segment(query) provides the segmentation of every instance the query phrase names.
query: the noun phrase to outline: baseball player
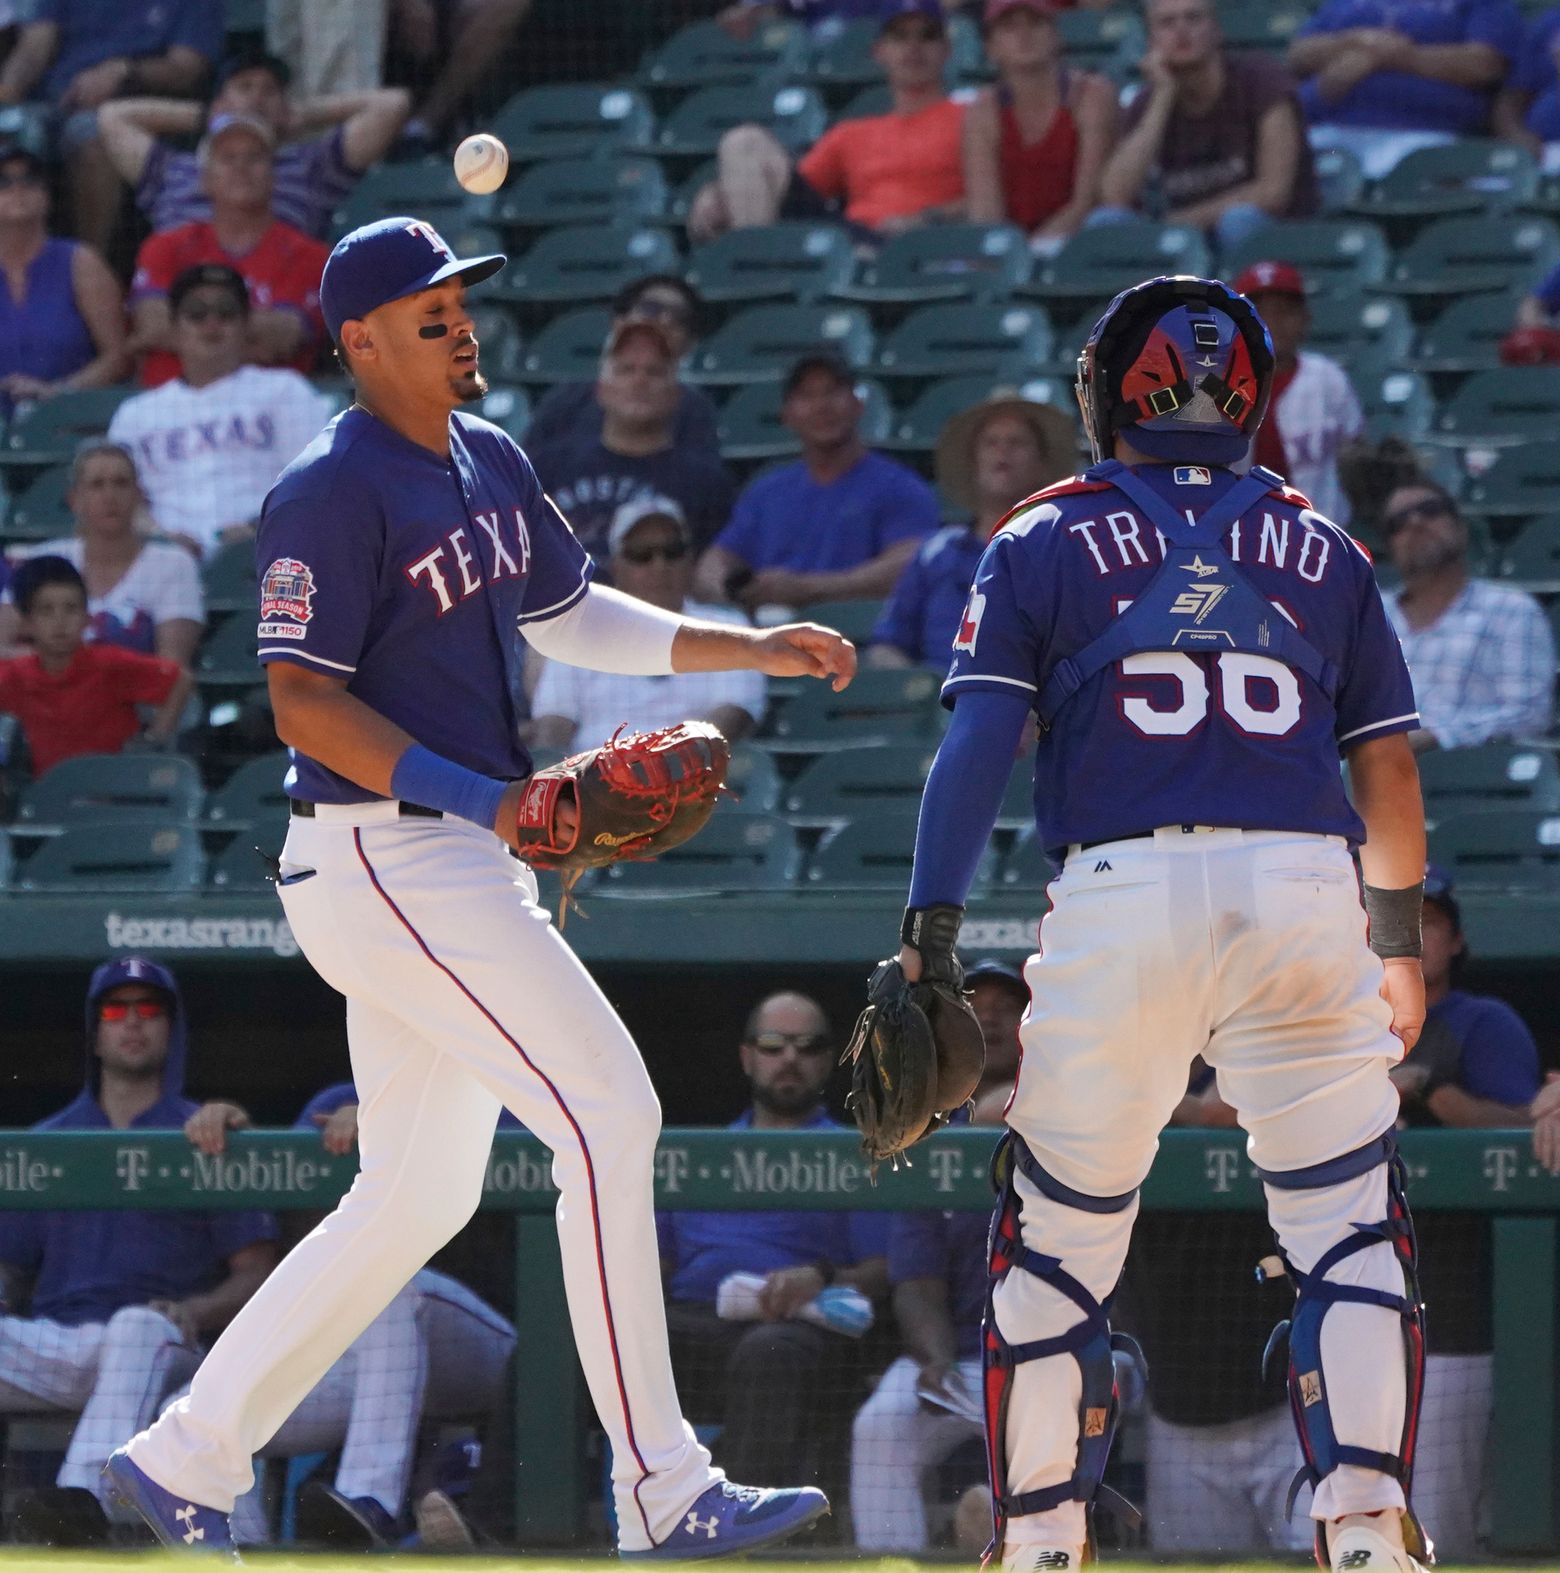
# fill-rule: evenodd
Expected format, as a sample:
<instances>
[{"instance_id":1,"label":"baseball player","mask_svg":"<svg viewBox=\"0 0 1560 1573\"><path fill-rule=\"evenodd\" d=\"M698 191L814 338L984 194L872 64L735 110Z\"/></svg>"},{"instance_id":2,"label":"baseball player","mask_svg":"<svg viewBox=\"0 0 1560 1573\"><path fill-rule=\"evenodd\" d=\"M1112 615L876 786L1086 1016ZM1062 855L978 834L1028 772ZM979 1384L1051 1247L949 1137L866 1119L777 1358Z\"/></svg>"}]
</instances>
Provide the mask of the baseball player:
<instances>
[{"instance_id":1,"label":"baseball player","mask_svg":"<svg viewBox=\"0 0 1560 1573\"><path fill-rule=\"evenodd\" d=\"M591 564L509 437L458 408L486 391L465 290L504 266L500 255L460 260L427 223L401 216L358 228L336 244L321 279L323 312L358 397L282 475L266 502L258 532L259 640L280 736L291 748L291 823L277 878L288 921L313 966L344 996L359 1111L360 1173L344 1202L283 1261L266 1292L220 1338L183 1399L109 1462L115 1484L167 1543L228 1544L231 1503L252 1481L251 1459L345 1349L477 1207L499 1107L506 1106L553 1150L564 1275L581 1362L611 1448L621 1553L641 1557L719 1556L785 1537L828 1510L820 1491L743 1488L724 1480L681 1416L669 1362L651 1196L660 1105L626 1028L538 905L534 874L510 852L544 815L548 834L567 841L578 816L571 789L530 792L512 701L517 629L548 658L637 673L736 667L849 682L856 652L839 634L804 623L761 631L695 622L591 584Z\"/></svg>"},{"instance_id":2,"label":"baseball player","mask_svg":"<svg viewBox=\"0 0 1560 1573\"><path fill-rule=\"evenodd\" d=\"M1286 1339L1289 1378L1322 1554L1335 1569L1412 1571L1429 1550L1407 1504L1423 1352L1412 1237L1393 1140L1398 1101L1387 1072L1416 1038L1425 1010L1418 954L1424 834L1416 767L1404 734L1417 724L1411 685L1364 553L1270 471L1239 473L1268 403L1274 353L1251 303L1216 281L1156 278L1115 298L1080 355L1078 393L1097 462L1090 470L1022 502L995 534L977 572L943 692L954 716L924 792L900 962L907 978L947 976L964 900L1030 710L1041 724L1035 769L1037 829L1060 868L1028 979L1032 997L1002 1155L983 1358L997 1548L1009 1569L1073 1568L1083 1556L1115 1417L1108 1309L1156 1142L1201 1052L1244 1126L1297 1301ZM1364 867L1363 909L1350 851Z\"/></svg>"}]
</instances>

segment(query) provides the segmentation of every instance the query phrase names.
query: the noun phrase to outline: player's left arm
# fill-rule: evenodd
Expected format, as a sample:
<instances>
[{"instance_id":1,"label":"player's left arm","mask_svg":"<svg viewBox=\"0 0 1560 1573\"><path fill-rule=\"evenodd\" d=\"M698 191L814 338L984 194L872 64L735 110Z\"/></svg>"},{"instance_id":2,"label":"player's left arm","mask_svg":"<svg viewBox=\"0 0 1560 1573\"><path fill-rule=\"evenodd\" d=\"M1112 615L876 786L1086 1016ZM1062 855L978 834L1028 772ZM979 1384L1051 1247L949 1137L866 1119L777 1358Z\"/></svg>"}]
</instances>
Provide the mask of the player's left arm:
<instances>
[{"instance_id":1,"label":"player's left arm","mask_svg":"<svg viewBox=\"0 0 1560 1573\"><path fill-rule=\"evenodd\" d=\"M187 1335L219 1331L226 1326L253 1295L276 1265L278 1258L277 1246L270 1240L261 1240L239 1248L227 1257L227 1276L210 1291L188 1296L176 1302L152 1301L150 1306L166 1315Z\"/></svg>"}]
</instances>

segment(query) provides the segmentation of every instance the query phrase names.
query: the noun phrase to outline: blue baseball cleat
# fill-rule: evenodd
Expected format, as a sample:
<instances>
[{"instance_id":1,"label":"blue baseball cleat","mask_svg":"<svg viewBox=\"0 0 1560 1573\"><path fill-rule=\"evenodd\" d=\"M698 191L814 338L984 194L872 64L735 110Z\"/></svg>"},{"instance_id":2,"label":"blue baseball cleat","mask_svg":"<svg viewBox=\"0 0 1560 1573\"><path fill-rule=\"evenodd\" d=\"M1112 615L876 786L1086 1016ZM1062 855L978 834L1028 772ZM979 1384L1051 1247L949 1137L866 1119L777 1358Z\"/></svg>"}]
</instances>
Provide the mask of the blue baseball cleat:
<instances>
[{"instance_id":1,"label":"blue baseball cleat","mask_svg":"<svg viewBox=\"0 0 1560 1573\"><path fill-rule=\"evenodd\" d=\"M743 1487L727 1481L714 1484L697 1498L665 1541L649 1550L619 1552L621 1560L693 1560L744 1554L791 1536L830 1510L825 1493L813 1487L778 1489Z\"/></svg>"},{"instance_id":2,"label":"blue baseball cleat","mask_svg":"<svg viewBox=\"0 0 1560 1573\"><path fill-rule=\"evenodd\" d=\"M111 1455L104 1469L118 1503L139 1513L162 1544L175 1549L225 1553L229 1560L238 1561L227 1513L191 1502L162 1488L148 1476L120 1449Z\"/></svg>"}]
</instances>

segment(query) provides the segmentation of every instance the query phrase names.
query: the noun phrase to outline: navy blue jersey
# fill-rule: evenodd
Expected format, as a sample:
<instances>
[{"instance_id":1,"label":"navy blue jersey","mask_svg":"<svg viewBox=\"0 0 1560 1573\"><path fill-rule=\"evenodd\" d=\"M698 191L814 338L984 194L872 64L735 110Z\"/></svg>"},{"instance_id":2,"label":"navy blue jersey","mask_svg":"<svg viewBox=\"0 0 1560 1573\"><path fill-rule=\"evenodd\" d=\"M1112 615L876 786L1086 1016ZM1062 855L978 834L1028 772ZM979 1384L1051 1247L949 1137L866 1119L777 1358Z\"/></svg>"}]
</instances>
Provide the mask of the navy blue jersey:
<instances>
[{"instance_id":1,"label":"navy blue jersey","mask_svg":"<svg viewBox=\"0 0 1560 1573\"><path fill-rule=\"evenodd\" d=\"M1356 740L1412 729L1418 720L1407 668L1381 602L1369 559L1344 532L1312 511L1297 492L1269 493L1226 531L1222 543L1254 590L1270 599L1340 674L1334 702L1300 672L1260 654L1155 652L1134 655L1097 674L1066 703L1039 742L1035 777L1037 825L1046 848L1107 839L1177 823L1338 834L1359 842L1364 827L1346 797L1339 768L1340 750ZM942 693L946 704L976 689L1038 696L1059 661L1084 649L1151 582L1164 556L1164 542L1117 487L1080 479L1043 492L998 531L981 559ZM1145 465L1136 471L1193 521L1234 482L1231 471L1192 466Z\"/></svg>"},{"instance_id":2,"label":"navy blue jersey","mask_svg":"<svg viewBox=\"0 0 1560 1573\"><path fill-rule=\"evenodd\" d=\"M591 561L540 487L524 452L499 428L461 412L451 416L447 461L355 406L336 418L281 476L264 503L255 549L260 585L259 657L262 662L287 661L346 680L347 690L434 752L491 777L516 778L530 773L530 758L518 740L511 681L518 656L516 626L557 616L586 593ZM377 796L296 751L286 790L296 798L334 804L372 802Z\"/></svg>"}]
</instances>

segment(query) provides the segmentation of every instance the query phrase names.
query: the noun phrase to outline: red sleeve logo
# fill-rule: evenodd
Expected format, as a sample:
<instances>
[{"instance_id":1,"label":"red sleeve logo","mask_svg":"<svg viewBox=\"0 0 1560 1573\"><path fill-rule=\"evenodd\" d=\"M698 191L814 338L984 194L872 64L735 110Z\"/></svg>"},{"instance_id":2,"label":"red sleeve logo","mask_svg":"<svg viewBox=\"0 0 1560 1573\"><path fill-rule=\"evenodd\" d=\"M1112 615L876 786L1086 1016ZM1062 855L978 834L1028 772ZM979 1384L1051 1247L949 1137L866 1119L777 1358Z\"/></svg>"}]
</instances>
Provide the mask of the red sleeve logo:
<instances>
[{"instance_id":1,"label":"red sleeve logo","mask_svg":"<svg viewBox=\"0 0 1560 1573\"><path fill-rule=\"evenodd\" d=\"M978 634L987 599L981 592L972 590L966 606L960 628L953 645L953 651L974 654Z\"/></svg>"}]
</instances>

